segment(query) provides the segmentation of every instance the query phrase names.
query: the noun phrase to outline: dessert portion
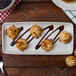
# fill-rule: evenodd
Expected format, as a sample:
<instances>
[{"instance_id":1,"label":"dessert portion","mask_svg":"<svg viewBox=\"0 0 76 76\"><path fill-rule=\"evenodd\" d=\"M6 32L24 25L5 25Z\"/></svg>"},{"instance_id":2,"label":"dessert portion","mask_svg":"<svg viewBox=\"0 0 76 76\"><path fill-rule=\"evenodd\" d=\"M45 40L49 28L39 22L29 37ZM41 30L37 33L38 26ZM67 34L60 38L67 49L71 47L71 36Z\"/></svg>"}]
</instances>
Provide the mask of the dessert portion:
<instances>
[{"instance_id":1,"label":"dessert portion","mask_svg":"<svg viewBox=\"0 0 76 76\"><path fill-rule=\"evenodd\" d=\"M65 44L69 43L70 42L72 38L71 34L65 31L62 31L59 35L59 41Z\"/></svg>"},{"instance_id":2,"label":"dessert portion","mask_svg":"<svg viewBox=\"0 0 76 76\"><path fill-rule=\"evenodd\" d=\"M17 37L20 31L22 31L22 28L17 28L14 26L9 27L7 30L10 29L11 33L8 31L8 33L10 33L10 35L12 36L11 34L12 32L13 36L15 36L14 38L12 38L13 40L10 45L13 46L16 44L16 46L18 49L24 51L26 49L28 44L36 37L36 38L39 38L42 35L42 31L44 31L38 26L37 25L32 26L31 28L28 29L21 35L18 38ZM30 31L30 35L26 39L22 39L22 36L24 36L28 32ZM31 36L34 36L30 40L28 40ZM11 30L12 30L12 31ZM8 34L7 34L8 35ZM9 36L10 37L10 36ZM28 41L27 40L28 40Z\"/></svg>"},{"instance_id":3,"label":"dessert portion","mask_svg":"<svg viewBox=\"0 0 76 76\"><path fill-rule=\"evenodd\" d=\"M17 40L23 37L26 33L30 31L30 33L28 37L25 39L28 40L32 35L32 38L28 41L28 45L35 37L37 38L41 36L42 34L42 30L39 26L35 25L25 31L24 33L17 38L17 37L12 41L10 45L13 46L15 45Z\"/></svg>"},{"instance_id":4,"label":"dessert portion","mask_svg":"<svg viewBox=\"0 0 76 76\"><path fill-rule=\"evenodd\" d=\"M50 49L52 49L54 44L55 44L59 39L61 43L62 42L66 44L70 42L72 37L71 38L71 34L65 31L63 31L64 29L64 25L59 26L59 27L54 30L52 29L54 29L54 25L50 25L42 29L42 28L36 25L35 25L28 29L22 34L17 38L18 34L19 36L20 31L24 30L23 29L23 27L18 28L13 25L14 26L10 26L6 31L7 35L12 39L14 40L11 42L11 46L14 46L16 43L16 47L20 50L24 51L27 47L30 42L35 38L39 38L42 34L43 31L47 30L45 34L40 40L36 46L35 48L36 50L40 48L41 45L42 49L43 49L47 52L52 50ZM51 37L49 40L49 38L53 33L57 31L58 29L59 31L53 39L51 41ZM23 39L22 37L28 32L30 32L30 33L27 38ZM59 37L59 38L56 37L60 36ZM51 31L53 32L50 32Z\"/></svg>"},{"instance_id":5,"label":"dessert portion","mask_svg":"<svg viewBox=\"0 0 76 76\"><path fill-rule=\"evenodd\" d=\"M34 38L39 38L42 34L42 28L36 25L35 25L31 27L30 32L31 36L36 37Z\"/></svg>"},{"instance_id":6,"label":"dessert portion","mask_svg":"<svg viewBox=\"0 0 76 76\"><path fill-rule=\"evenodd\" d=\"M43 49L47 51L50 51L55 43L59 40L59 38L57 38L60 32L64 30L64 25L59 26L58 28L55 29L55 30L53 30L53 25L50 25L49 27L46 28L49 28L49 30L45 34L38 43L35 48L36 50L40 48L40 45ZM60 31L56 34L56 36L54 37L54 39L51 40L51 39L50 40L48 39L55 32L58 30ZM53 30L49 35L47 35L51 30ZM45 36L47 37L45 38ZM44 39L44 41L42 41ZM46 36L47 35L47 36Z\"/></svg>"},{"instance_id":7,"label":"dessert portion","mask_svg":"<svg viewBox=\"0 0 76 76\"><path fill-rule=\"evenodd\" d=\"M48 29L48 30L38 43L35 47L36 50L40 48L42 40L43 40L48 33L54 29L54 25L52 25L45 27L43 30L43 31L47 29ZM47 36L47 38L48 38L48 37Z\"/></svg>"},{"instance_id":8,"label":"dessert portion","mask_svg":"<svg viewBox=\"0 0 76 76\"><path fill-rule=\"evenodd\" d=\"M75 56L68 56L65 61L67 66L70 67L76 66L76 60Z\"/></svg>"},{"instance_id":9,"label":"dessert portion","mask_svg":"<svg viewBox=\"0 0 76 76\"><path fill-rule=\"evenodd\" d=\"M28 47L27 40L26 40L22 38L21 38L17 40L16 45L16 46L18 49L23 51Z\"/></svg>"},{"instance_id":10,"label":"dessert portion","mask_svg":"<svg viewBox=\"0 0 76 76\"><path fill-rule=\"evenodd\" d=\"M50 51L52 49L53 45L53 44L52 40L48 39L46 39L42 41L41 46L46 52Z\"/></svg>"},{"instance_id":11,"label":"dessert portion","mask_svg":"<svg viewBox=\"0 0 76 76\"><path fill-rule=\"evenodd\" d=\"M14 26L10 26L6 31L6 33L11 39L15 39L18 35L20 31L20 29L16 27L13 25Z\"/></svg>"},{"instance_id":12,"label":"dessert portion","mask_svg":"<svg viewBox=\"0 0 76 76\"><path fill-rule=\"evenodd\" d=\"M21 35L17 38L17 37L9 44L12 46L14 46L16 43L16 41L26 34L30 29L31 28L28 29ZM22 31L22 27L18 28ZM25 40L28 40L30 36L29 35L28 39Z\"/></svg>"}]
</instances>

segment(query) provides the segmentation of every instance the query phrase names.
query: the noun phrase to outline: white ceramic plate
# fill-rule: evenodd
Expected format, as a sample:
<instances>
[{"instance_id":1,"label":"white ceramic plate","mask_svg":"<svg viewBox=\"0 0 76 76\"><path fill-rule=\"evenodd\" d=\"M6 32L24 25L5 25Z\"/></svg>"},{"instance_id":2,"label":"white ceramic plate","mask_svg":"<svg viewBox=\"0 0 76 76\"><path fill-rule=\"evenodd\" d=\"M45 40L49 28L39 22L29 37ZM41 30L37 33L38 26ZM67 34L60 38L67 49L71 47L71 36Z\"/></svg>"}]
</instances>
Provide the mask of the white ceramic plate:
<instances>
[{"instance_id":1,"label":"white ceramic plate","mask_svg":"<svg viewBox=\"0 0 76 76\"><path fill-rule=\"evenodd\" d=\"M74 39L73 32L73 25L71 23L59 22L12 22L8 23L4 23L2 26L2 49L3 53L8 54L24 55L63 55L72 54L73 50L73 39L74 41L73 37ZM54 25L54 29L55 29L60 26L63 25L65 26L64 30L70 33L71 33L72 37L72 39L70 43L66 44L61 43L58 41L56 42L52 50L48 52L45 51L41 48L40 48L37 50L35 50L35 46L46 32L47 30L43 32L43 34L39 39L35 39L29 44L28 48L24 51L23 52L17 49L16 46L16 45L12 47L11 45L10 47L10 44L12 40L12 39L9 38L6 34L6 29L10 27L12 25L16 25L14 26L19 27L23 26L24 28L24 30L18 35L20 35L26 30L32 26L35 25L35 24L43 28L48 26L52 24ZM52 35L49 37L53 39L57 33L59 31L57 31ZM31 32L27 33L27 34L22 37L25 38L29 35L29 34ZM52 32L51 30L50 32Z\"/></svg>"},{"instance_id":2,"label":"white ceramic plate","mask_svg":"<svg viewBox=\"0 0 76 76\"><path fill-rule=\"evenodd\" d=\"M72 4L64 2L61 0L52 0L56 5L65 10L76 10L76 3L70 3Z\"/></svg>"}]
</instances>

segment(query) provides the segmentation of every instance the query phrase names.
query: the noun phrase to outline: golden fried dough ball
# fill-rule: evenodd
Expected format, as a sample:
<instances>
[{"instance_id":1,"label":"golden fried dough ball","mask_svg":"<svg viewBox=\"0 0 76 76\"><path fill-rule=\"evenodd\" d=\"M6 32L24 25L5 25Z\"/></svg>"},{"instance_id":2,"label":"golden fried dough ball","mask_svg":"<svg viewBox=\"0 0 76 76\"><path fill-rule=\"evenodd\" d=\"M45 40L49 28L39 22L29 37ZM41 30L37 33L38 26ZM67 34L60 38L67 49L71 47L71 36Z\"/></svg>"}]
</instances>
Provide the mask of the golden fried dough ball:
<instances>
[{"instance_id":1,"label":"golden fried dough ball","mask_svg":"<svg viewBox=\"0 0 76 76\"><path fill-rule=\"evenodd\" d=\"M76 57L76 50L75 48L74 54Z\"/></svg>"},{"instance_id":2,"label":"golden fried dough ball","mask_svg":"<svg viewBox=\"0 0 76 76\"><path fill-rule=\"evenodd\" d=\"M76 66L76 60L75 56L68 56L65 61L68 67L71 67Z\"/></svg>"},{"instance_id":3,"label":"golden fried dough ball","mask_svg":"<svg viewBox=\"0 0 76 76\"><path fill-rule=\"evenodd\" d=\"M49 51L52 49L53 45L53 44L52 40L48 39L46 39L42 41L41 46L44 50L48 52Z\"/></svg>"},{"instance_id":4,"label":"golden fried dough ball","mask_svg":"<svg viewBox=\"0 0 76 76\"><path fill-rule=\"evenodd\" d=\"M42 28L36 25L32 26L32 28L30 30L31 35L34 37L39 38L42 34Z\"/></svg>"},{"instance_id":5,"label":"golden fried dough ball","mask_svg":"<svg viewBox=\"0 0 76 76\"><path fill-rule=\"evenodd\" d=\"M21 38L17 40L16 45L16 46L18 49L23 51L28 47L27 40Z\"/></svg>"},{"instance_id":6,"label":"golden fried dough ball","mask_svg":"<svg viewBox=\"0 0 76 76\"><path fill-rule=\"evenodd\" d=\"M11 39L15 39L18 35L20 30L16 27L13 25L14 26L10 26L6 31L6 33Z\"/></svg>"},{"instance_id":7,"label":"golden fried dough ball","mask_svg":"<svg viewBox=\"0 0 76 76\"><path fill-rule=\"evenodd\" d=\"M59 34L59 38L60 42L62 42L66 44L70 42L72 37L71 34L65 31L63 31Z\"/></svg>"}]
</instances>

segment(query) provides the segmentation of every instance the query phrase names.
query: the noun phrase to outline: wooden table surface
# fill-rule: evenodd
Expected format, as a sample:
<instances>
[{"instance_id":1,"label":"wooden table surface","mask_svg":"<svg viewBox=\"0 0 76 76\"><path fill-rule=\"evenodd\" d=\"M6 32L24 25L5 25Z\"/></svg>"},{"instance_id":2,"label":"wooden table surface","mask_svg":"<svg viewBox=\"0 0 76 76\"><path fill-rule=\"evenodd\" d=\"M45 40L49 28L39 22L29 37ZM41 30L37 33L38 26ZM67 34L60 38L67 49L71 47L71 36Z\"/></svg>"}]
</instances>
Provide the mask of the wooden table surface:
<instances>
[{"instance_id":1,"label":"wooden table surface","mask_svg":"<svg viewBox=\"0 0 76 76\"><path fill-rule=\"evenodd\" d=\"M2 30L0 25L0 52L2 56L6 72L7 72L8 76L76 76L76 67L70 68L67 67L65 63L65 58L68 56L37 56L39 55L35 56L31 55L27 56L29 55L24 56L18 55L19 56L15 55L6 55L2 53L2 41L1 43L2 39L1 40L2 35L1 32ZM46 22L48 21L53 22L51 21L56 22L69 22L73 23L67 16L63 11L54 4L53 5L52 0L22 0L13 11L6 19L4 22L20 22L35 21L39 21L37 22L42 21ZM76 45L76 26L74 23L74 36L75 34L74 38L75 36L74 41L74 49ZM0 71L0 76L2 76L2 74Z\"/></svg>"}]
</instances>

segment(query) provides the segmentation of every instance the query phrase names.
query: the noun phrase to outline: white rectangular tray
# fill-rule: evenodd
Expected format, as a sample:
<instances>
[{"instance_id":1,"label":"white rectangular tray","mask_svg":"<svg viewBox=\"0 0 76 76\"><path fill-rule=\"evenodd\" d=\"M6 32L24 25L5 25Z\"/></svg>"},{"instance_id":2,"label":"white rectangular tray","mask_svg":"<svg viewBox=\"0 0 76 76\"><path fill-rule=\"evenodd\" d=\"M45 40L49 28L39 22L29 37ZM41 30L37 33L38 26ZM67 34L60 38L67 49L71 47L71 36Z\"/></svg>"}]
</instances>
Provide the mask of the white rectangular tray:
<instances>
[{"instance_id":1,"label":"white rectangular tray","mask_svg":"<svg viewBox=\"0 0 76 76\"><path fill-rule=\"evenodd\" d=\"M9 23L4 23L2 26L2 49L3 53L8 54L24 55L66 55L74 53L73 52L73 44L74 40L73 29L73 25L71 23L61 22L7 22ZM24 30L18 35L20 35L26 30L32 26L35 25L35 24L43 28L53 24L54 25L54 29L55 29L60 26L63 25L65 26L64 30L70 33L71 33L72 37L72 38L71 42L67 44L62 44L64 43L59 42L59 40L56 42L52 50L48 52L44 51L41 47L37 50L35 50L35 46L42 37L46 32L45 30L43 34L39 39L37 39L33 38L35 39L30 43L28 47L25 51L21 51L16 48L16 44L15 46L10 46L10 44L12 40L12 39L9 38L6 34L6 29L13 25L17 26L15 27L19 27L23 26L24 28ZM54 38L54 37L57 33L56 31L54 34L50 36L50 38ZM21 38L26 38L29 34L30 32L26 34Z\"/></svg>"}]
</instances>

